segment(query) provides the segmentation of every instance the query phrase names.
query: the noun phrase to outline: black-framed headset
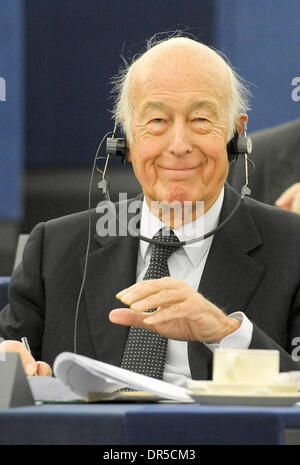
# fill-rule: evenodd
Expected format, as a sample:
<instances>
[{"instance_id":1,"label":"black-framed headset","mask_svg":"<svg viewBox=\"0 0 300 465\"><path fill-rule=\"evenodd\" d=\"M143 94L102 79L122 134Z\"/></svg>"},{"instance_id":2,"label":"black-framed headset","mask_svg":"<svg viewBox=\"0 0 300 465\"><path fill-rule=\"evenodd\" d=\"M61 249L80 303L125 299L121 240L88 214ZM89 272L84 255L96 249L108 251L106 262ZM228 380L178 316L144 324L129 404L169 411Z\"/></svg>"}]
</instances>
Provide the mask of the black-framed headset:
<instances>
[{"instance_id":1,"label":"black-framed headset","mask_svg":"<svg viewBox=\"0 0 300 465\"><path fill-rule=\"evenodd\" d=\"M248 156L252 151L252 142L250 137L246 134L247 128L246 123L244 123L243 132L240 137L237 130L234 131L234 135L232 139L227 143L227 150L229 162L232 163L236 161L239 155L243 155L246 153ZM122 157L122 163L124 164L126 160L128 150L125 137L118 137L113 136L106 139L106 156L118 157ZM115 134L115 131L112 132Z\"/></svg>"},{"instance_id":2,"label":"black-framed headset","mask_svg":"<svg viewBox=\"0 0 300 465\"><path fill-rule=\"evenodd\" d=\"M200 237L184 241L180 241L172 243L167 243L140 235L135 235L136 238L152 244L166 246L170 245L178 247L201 241L213 235L225 226L230 220L240 206L246 195L250 195L251 192L248 186L248 156L252 151L252 143L251 139L247 134L247 122L243 122L243 130L240 137L237 130L234 131L234 135L231 140L227 143L227 149L228 159L230 163L234 163L238 158L239 156L243 156L245 161L245 184L241 187L240 198L230 214L222 223L212 230ZM106 137L106 161L103 173L102 180L98 183L98 187L102 192L106 200L110 201L108 185L106 178L106 174L108 163L110 157L122 157L122 163L125 164L127 158L128 150L125 137L116 137L116 125L114 129L111 133L107 133L113 137Z\"/></svg>"}]
</instances>

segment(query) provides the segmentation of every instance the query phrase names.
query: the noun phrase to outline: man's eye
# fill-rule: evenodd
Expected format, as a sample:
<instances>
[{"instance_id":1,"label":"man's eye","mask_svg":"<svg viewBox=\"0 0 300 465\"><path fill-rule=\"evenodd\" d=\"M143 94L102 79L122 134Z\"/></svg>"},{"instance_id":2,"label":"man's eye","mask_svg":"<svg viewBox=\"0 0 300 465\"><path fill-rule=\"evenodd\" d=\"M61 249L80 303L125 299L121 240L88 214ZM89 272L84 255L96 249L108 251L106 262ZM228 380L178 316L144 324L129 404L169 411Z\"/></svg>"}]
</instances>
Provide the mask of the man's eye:
<instances>
[{"instance_id":1,"label":"man's eye","mask_svg":"<svg viewBox=\"0 0 300 465\"><path fill-rule=\"evenodd\" d=\"M163 123L164 121L164 119L160 118L156 118L152 120L151 121L151 122L156 123Z\"/></svg>"},{"instance_id":2,"label":"man's eye","mask_svg":"<svg viewBox=\"0 0 300 465\"><path fill-rule=\"evenodd\" d=\"M147 126L150 134L157 135L161 135L167 130L168 126L168 122L166 119L162 118L153 118L148 122Z\"/></svg>"},{"instance_id":3,"label":"man's eye","mask_svg":"<svg viewBox=\"0 0 300 465\"><path fill-rule=\"evenodd\" d=\"M197 122L205 122L208 120L205 118L197 117L199 118L195 118L194 121Z\"/></svg>"}]
</instances>

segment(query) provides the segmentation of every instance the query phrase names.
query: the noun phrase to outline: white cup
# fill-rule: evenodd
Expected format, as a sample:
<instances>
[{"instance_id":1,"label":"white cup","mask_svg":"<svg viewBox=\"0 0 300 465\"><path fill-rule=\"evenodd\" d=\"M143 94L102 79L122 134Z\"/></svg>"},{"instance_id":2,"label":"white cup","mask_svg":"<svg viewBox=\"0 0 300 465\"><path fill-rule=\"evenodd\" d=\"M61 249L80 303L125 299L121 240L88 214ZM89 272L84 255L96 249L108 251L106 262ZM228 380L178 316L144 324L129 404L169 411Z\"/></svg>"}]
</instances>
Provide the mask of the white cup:
<instances>
[{"instance_id":1,"label":"white cup","mask_svg":"<svg viewBox=\"0 0 300 465\"><path fill-rule=\"evenodd\" d=\"M245 349L216 349L214 353L213 362L213 381L219 383L232 383L236 382L241 383L246 383L265 384L272 383L279 372L279 350Z\"/></svg>"}]
</instances>

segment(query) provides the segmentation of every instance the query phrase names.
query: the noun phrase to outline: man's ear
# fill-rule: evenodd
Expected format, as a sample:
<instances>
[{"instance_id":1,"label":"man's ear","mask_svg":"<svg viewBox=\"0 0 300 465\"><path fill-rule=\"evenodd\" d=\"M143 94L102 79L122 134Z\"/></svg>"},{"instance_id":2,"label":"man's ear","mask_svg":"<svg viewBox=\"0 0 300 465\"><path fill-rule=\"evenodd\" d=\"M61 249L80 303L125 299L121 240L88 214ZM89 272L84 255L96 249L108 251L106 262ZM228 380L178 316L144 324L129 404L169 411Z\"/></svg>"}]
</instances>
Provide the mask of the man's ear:
<instances>
[{"instance_id":1,"label":"man's ear","mask_svg":"<svg viewBox=\"0 0 300 465\"><path fill-rule=\"evenodd\" d=\"M238 135L240 136L243 130L243 124L244 122L248 122L248 115L244 113L240 113L237 118L236 129L238 131Z\"/></svg>"}]
</instances>

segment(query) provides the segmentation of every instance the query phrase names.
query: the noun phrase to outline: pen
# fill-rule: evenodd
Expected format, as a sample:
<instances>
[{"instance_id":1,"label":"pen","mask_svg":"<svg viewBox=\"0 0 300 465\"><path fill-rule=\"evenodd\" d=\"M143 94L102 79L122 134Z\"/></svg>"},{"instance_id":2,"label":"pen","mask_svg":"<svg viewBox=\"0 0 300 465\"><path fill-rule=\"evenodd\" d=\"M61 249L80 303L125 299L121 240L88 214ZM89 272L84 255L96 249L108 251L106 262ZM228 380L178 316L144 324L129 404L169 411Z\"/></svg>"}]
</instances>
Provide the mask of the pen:
<instances>
[{"instance_id":1,"label":"pen","mask_svg":"<svg viewBox=\"0 0 300 465\"><path fill-rule=\"evenodd\" d=\"M22 336L21 341L31 356L31 351L27 337L23 337ZM36 372L34 375L35 376L37 376Z\"/></svg>"}]
</instances>

